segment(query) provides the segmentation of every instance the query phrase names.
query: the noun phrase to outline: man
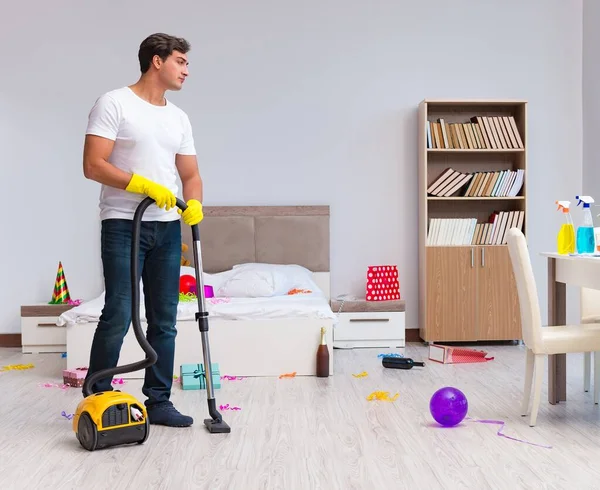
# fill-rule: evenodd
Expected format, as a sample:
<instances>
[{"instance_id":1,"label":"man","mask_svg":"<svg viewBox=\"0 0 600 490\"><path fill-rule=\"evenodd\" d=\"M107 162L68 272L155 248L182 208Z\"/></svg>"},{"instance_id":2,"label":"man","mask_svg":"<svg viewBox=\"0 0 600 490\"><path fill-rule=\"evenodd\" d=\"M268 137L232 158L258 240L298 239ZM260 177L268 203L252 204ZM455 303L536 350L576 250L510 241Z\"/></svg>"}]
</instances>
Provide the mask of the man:
<instances>
[{"instance_id":1,"label":"man","mask_svg":"<svg viewBox=\"0 0 600 490\"><path fill-rule=\"evenodd\" d=\"M150 36L141 43L138 55L142 75L136 83L106 93L97 100L89 115L83 158L84 176L100 183L101 253L105 284L105 302L92 344L88 375L117 365L123 340L131 321L131 294L130 265L133 215L139 203L148 196L155 200L156 206L152 205L144 212L140 240L140 266L148 325L147 339L159 356L156 364L146 370L143 390L150 423L178 427L190 426L194 419L179 412L170 400L173 379L177 308L179 297L181 242L180 215L188 226L202 221L203 184L199 173L190 121L183 111L165 98L166 90L181 90L188 73L187 51L191 48L187 40L160 33ZM176 206L177 172L181 180L183 199L189 207L182 214ZM100 380L92 388L93 393L111 390L111 378Z\"/></svg>"}]
</instances>

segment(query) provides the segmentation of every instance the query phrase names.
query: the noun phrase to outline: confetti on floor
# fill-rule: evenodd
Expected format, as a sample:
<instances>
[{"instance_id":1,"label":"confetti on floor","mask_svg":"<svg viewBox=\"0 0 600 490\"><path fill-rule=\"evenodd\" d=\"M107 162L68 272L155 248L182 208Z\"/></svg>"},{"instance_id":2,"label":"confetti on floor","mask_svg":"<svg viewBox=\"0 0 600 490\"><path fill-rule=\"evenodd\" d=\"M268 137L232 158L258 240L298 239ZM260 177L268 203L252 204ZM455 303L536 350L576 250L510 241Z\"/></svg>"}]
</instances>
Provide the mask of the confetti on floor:
<instances>
[{"instance_id":1,"label":"confetti on floor","mask_svg":"<svg viewBox=\"0 0 600 490\"><path fill-rule=\"evenodd\" d=\"M386 401L394 401L398 398L399 394L397 392L391 399L389 396L389 392L387 391L376 391L372 393L367 397L368 402L369 401L375 400Z\"/></svg>"},{"instance_id":2,"label":"confetti on floor","mask_svg":"<svg viewBox=\"0 0 600 490\"><path fill-rule=\"evenodd\" d=\"M362 372L357 374L352 374L352 376L356 378L360 378L368 376L368 373L365 371Z\"/></svg>"},{"instance_id":3,"label":"confetti on floor","mask_svg":"<svg viewBox=\"0 0 600 490\"><path fill-rule=\"evenodd\" d=\"M281 374L279 377L279 379L284 378L292 378L296 376L296 372L291 372L293 373L289 373Z\"/></svg>"},{"instance_id":4,"label":"confetti on floor","mask_svg":"<svg viewBox=\"0 0 600 490\"><path fill-rule=\"evenodd\" d=\"M65 390L69 388L70 388L70 386L66 384L59 384L47 382L45 383L41 383L38 385L39 387L52 388L59 388Z\"/></svg>"},{"instance_id":5,"label":"confetti on floor","mask_svg":"<svg viewBox=\"0 0 600 490\"><path fill-rule=\"evenodd\" d=\"M0 371L18 370L22 370L34 368L34 364L14 364L12 365L6 365L1 368L0 367Z\"/></svg>"},{"instance_id":6,"label":"confetti on floor","mask_svg":"<svg viewBox=\"0 0 600 490\"><path fill-rule=\"evenodd\" d=\"M241 380L245 379L245 377L237 376L223 375L225 376L221 376L220 379L233 380Z\"/></svg>"},{"instance_id":7,"label":"confetti on floor","mask_svg":"<svg viewBox=\"0 0 600 490\"><path fill-rule=\"evenodd\" d=\"M228 404L224 405L220 405L220 410L232 410L237 411L242 409L239 407L233 406L235 407L230 407L230 405Z\"/></svg>"},{"instance_id":8,"label":"confetti on floor","mask_svg":"<svg viewBox=\"0 0 600 490\"><path fill-rule=\"evenodd\" d=\"M397 353L380 353L378 356L378 358L389 357L405 357L401 354Z\"/></svg>"},{"instance_id":9,"label":"confetti on floor","mask_svg":"<svg viewBox=\"0 0 600 490\"><path fill-rule=\"evenodd\" d=\"M123 378L116 378L112 380L112 384L114 385L121 384L119 385L125 384L125 382Z\"/></svg>"},{"instance_id":10,"label":"confetti on floor","mask_svg":"<svg viewBox=\"0 0 600 490\"><path fill-rule=\"evenodd\" d=\"M68 420L71 420L73 418L74 414L67 414L64 410L63 412L62 410L61 415Z\"/></svg>"}]
</instances>

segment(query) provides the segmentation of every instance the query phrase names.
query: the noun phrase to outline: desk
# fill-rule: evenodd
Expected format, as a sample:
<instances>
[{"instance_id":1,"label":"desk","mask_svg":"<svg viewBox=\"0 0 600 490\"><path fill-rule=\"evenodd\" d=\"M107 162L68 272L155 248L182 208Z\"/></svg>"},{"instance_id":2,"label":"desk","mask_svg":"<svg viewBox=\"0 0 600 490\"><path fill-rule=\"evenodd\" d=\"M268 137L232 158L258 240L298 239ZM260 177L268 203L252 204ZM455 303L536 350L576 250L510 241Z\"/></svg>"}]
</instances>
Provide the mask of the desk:
<instances>
[{"instance_id":1,"label":"desk","mask_svg":"<svg viewBox=\"0 0 600 490\"><path fill-rule=\"evenodd\" d=\"M593 289L600 289L600 256L577 256L561 255L557 253L541 253L548 259L548 325L566 325L566 286L571 285ZM548 399L551 405L566 400L566 354L548 355Z\"/></svg>"}]
</instances>

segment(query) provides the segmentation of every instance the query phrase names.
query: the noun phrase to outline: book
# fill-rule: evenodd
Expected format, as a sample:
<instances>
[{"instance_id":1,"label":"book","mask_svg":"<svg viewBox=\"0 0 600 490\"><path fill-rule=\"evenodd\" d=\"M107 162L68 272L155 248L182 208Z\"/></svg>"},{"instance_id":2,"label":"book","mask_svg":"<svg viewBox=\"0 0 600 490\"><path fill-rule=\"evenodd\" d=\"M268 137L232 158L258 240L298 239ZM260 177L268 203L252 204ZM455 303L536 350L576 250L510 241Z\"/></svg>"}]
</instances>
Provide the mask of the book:
<instances>
[{"instance_id":1,"label":"book","mask_svg":"<svg viewBox=\"0 0 600 490\"><path fill-rule=\"evenodd\" d=\"M427 137L427 149L523 149L524 145L515 120L513 116L474 116L463 122L450 122L443 118L439 118L435 121L427 121L425 130Z\"/></svg>"},{"instance_id":2,"label":"book","mask_svg":"<svg viewBox=\"0 0 600 490\"><path fill-rule=\"evenodd\" d=\"M487 221L482 223L478 222L477 218L430 218L426 246L457 246L480 245L503 245L507 243L507 231L514 227L523 231L525 212L520 210L500 211L491 213Z\"/></svg>"},{"instance_id":3,"label":"book","mask_svg":"<svg viewBox=\"0 0 600 490\"><path fill-rule=\"evenodd\" d=\"M517 197L523 185L524 173L524 169L510 170L497 170L466 173L457 171L449 167L445 170L428 185L427 192L430 195L440 197L451 197L458 193L461 197Z\"/></svg>"}]
</instances>

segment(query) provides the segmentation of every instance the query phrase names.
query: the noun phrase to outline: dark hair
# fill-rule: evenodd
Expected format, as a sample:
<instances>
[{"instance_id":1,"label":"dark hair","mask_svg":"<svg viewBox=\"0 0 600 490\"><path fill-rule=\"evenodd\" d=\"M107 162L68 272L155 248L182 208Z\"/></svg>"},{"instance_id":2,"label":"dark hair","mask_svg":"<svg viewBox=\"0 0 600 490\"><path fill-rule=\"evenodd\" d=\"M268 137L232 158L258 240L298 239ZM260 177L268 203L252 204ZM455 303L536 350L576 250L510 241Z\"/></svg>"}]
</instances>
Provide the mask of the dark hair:
<instances>
[{"instance_id":1,"label":"dark hair","mask_svg":"<svg viewBox=\"0 0 600 490\"><path fill-rule=\"evenodd\" d=\"M141 72L145 74L148 70L154 56L157 55L164 61L171 55L174 50L186 54L190 49L190 45L187 40L166 34L162 33L156 33L147 37L140 45L138 56Z\"/></svg>"}]
</instances>

